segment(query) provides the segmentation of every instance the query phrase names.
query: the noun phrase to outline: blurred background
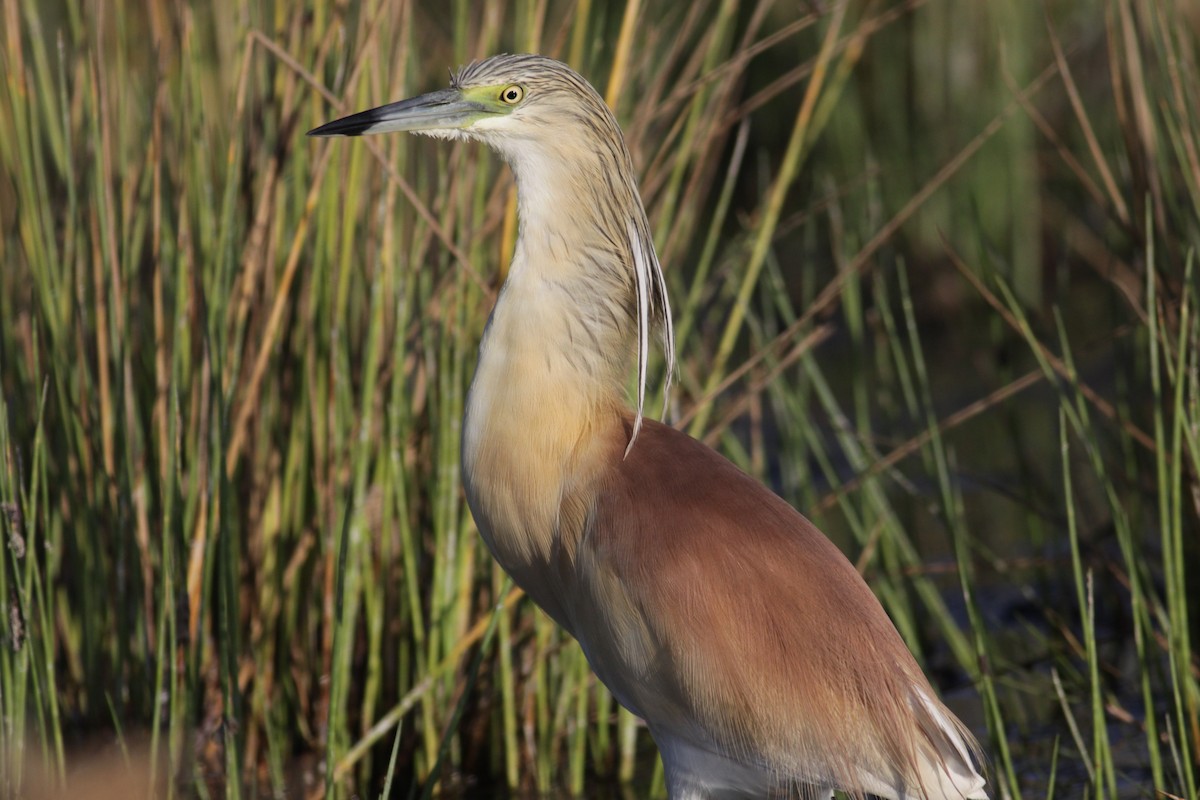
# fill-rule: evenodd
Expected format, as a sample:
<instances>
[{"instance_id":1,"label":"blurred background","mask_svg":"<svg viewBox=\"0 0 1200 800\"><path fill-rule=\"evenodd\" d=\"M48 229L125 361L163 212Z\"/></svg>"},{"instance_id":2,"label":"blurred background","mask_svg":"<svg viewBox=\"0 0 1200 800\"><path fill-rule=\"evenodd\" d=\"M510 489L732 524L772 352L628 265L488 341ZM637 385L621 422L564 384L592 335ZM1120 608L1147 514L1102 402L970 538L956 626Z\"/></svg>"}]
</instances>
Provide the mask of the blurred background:
<instances>
[{"instance_id":1,"label":"blurred background","mask_svg":"<svg viewBox=\"0 0 1200 800\"><path fill-rule=\"evenodd\" d=\"M567 61L605 95L625 129L672 294L680 360L669 421L710 443L816 520L860 568L938 688L984 743L993 797L1196 797L1199 748L1196 573L1200 504L1200 332L1195 254L1200 238L1200 6L1189 0L1046 0L1037 3L576 0L249 2L0 0L0 797L83 795L81 787L185 797L665 797L649 735L598 685L576 645L513 588L480 543L459 487L459 421L479 339L517 231L512 176L482 147L399 136L312 141L304 131L338 116L444 86L451 68L497 52L537 51Z\"/></svg>"}]
</instances>

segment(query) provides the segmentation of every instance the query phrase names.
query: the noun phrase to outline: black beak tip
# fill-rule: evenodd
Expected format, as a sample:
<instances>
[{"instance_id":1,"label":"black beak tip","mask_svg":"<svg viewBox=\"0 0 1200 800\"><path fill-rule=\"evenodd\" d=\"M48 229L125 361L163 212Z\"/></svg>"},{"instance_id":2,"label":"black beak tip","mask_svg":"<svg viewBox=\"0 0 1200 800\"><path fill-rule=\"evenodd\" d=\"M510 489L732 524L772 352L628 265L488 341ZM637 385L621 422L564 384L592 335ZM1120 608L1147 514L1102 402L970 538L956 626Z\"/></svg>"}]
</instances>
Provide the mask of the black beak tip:
<instances>
[{"instance_id":1,"label":"black beak tip","mask_svg":"<svg viewBox=\"0 0 1200 800\"><path fill-rule=\"evenodd\" d=\"M347 136L360 136L370 128L378 121L376 116L370 111L356 114L329 122L308 131L306 135L316 137Z\"/></svg>"},{"instance_id":2,"label":"black beak tip","mask_svg":"<svg viewBox=\"0 0 1200 800\"><path fill-rule=\"evenodd\" d=\"M308 131L306 135L312 137L355 136L361 135L365 126L348 126L340 124L342 121L338 120L333 122L327 123Z\"/></svg>"}]
</instances>

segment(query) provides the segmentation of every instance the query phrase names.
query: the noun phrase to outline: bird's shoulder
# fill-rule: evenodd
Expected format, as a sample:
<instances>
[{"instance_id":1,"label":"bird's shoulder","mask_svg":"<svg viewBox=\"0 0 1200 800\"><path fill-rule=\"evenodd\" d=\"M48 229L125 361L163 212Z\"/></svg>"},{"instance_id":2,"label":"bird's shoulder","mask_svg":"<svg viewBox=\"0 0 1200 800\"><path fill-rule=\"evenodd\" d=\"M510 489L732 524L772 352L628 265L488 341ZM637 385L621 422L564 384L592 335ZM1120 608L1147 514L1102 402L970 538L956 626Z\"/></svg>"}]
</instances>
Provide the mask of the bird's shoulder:
<instances>
[{"instance_id":1,"label":"bird's shoulder","mask_svg":"<svg viewBox=\"0 0 1200 800\"><path fill-rule=\"evenodd\" d=\"M613 466L597 494L592 534L598 546L611 548L612 556L628 559L646 569L686 568L690 564L718 564L725 568L737 565L767 577L775 571L791 583L809 569L862 584L841 551L807 518L763 484L706 445L683 432L653 420L646 420L629 454Z\"/></svg>"}]
</instances>

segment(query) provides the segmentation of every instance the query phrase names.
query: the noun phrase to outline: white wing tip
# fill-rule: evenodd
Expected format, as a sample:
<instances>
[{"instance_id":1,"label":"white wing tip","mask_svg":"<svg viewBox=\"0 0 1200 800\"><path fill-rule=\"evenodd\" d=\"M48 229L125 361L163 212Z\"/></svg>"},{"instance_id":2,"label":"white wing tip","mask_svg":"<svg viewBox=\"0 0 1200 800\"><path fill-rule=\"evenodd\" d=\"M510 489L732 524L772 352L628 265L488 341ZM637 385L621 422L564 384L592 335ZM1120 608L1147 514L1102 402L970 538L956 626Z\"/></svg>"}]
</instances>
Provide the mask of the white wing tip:
<instances>
[{"instance_id":1,"label":"white wing tip","mask_svg":"<svg viewBox=\"0 0 1200 800\"><path fill-rule=\"evenodd\" d=\"M941 734L941 742L933 735L934 731L926 731L930 741L938 751L935 758L921 757L919 761L920 779L930 798L944 798L948 800L990 800L985 790L986 782L976 769L971 754L977 747L970 742L962 723L950 716L943 706L920 689L915 689L913 695L920 709L926 713L936 732Z\"/></svg>"}]
</instances>

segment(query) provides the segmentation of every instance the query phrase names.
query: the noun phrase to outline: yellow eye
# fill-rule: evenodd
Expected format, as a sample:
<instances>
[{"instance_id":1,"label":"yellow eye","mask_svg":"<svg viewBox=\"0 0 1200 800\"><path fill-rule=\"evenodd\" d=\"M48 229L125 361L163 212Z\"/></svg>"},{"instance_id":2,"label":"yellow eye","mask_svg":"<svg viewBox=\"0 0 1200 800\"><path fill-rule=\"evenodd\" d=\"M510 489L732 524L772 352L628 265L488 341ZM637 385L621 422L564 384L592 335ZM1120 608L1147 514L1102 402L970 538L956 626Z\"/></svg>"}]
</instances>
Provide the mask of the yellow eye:
<instances>
[{"instance_id":1,"label":"yellow eye","mask_svg":"<svg viewBox=\"0 0 1200 800\"><path fill-rule=\"evenodd\" d=\"M519 85L514 84L503 89L500 94L500 100L509 105L515 105L522 101L525 95L525 90Z\"/></svg>"}]
</instances>

